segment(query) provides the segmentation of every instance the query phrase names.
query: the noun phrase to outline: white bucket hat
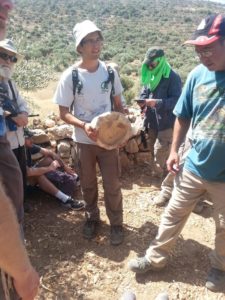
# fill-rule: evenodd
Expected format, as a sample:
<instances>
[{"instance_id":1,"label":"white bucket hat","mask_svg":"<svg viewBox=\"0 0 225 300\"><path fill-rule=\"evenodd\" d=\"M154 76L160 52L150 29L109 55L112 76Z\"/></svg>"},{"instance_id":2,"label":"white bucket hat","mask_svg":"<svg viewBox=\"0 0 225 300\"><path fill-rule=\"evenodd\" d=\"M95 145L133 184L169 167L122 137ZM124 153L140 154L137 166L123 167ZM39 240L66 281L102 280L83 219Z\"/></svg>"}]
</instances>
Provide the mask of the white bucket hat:
<instances>
[{"instance_id":1,"label":"white bucket hat","mask_svg":"<svg viewBox=\"0 0 225 300\"><path fill-rule=\"evenodd\" d=\"M18 53L18 52L15 46L12 41L13 40L7 39L3 39L5 40L0 41L0 50L1 48L6 50L14 54L16 55L14 56L16 56L18 60L22 58L22 55Z\"/></svg>"},{"instance_id":2,"label":"white bucket hat","mask_svg":"<svg viewBox=\"0 0 225 300\"><path fill-rule=\"evenodd\" d=\"M121 113L117 112L108 112L100 115L94 118L91 123L91 126L98 131L97 142L96 140L97 145L101 147L109 150L117 148L127 142L129 138L133 135L130 121Z\"/></svg>"},{"instance_id":3,"label":"white bucket hat","mask_svg":"<svg viewBox=\"0 0 225 300\"><path fill-rule=\"evenodd\" d=\"M90 33L95 32L97 31L101 33L101 31L93 22L89 20L85 20L85 21L76 24L73 29L73 33L76 43L76 50L83 38L89 34Z\"/></svg>"}]
</instances>

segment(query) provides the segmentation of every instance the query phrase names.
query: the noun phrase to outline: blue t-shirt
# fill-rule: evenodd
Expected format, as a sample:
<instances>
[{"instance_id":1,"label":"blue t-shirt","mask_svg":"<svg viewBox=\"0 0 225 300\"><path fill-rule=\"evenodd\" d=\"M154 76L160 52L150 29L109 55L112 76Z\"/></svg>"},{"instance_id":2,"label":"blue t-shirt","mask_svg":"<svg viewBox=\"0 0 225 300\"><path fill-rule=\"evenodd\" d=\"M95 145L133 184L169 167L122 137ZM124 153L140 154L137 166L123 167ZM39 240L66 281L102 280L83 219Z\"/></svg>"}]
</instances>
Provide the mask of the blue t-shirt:
<instances>
[{"instance_id":1,"label":"blue t-shirt","mask_svg":"<svg viewBox=\"0 0 225 300\"><path fill-rule=\"evenodd\" d=\"M6 132L6 128L5 119L3 115L0 115L0 137L5 136Z\"/></svg>"},{"instance_id":2,"label":"blue t-shirt","mask_svg":"<svg viewBox=\"0 0 225 300\"><path fill-rule=\"evenodd\" d=\"M210 71L203 65L199 65L189 74L188 78L177 104L174 109L174 114L180 118L192 119L192 132L193 142L192 147L185 161L184 168L189 171L206 180L213 181L225 182L225 71L216 72Z\"/></svg>"}]
</instances>

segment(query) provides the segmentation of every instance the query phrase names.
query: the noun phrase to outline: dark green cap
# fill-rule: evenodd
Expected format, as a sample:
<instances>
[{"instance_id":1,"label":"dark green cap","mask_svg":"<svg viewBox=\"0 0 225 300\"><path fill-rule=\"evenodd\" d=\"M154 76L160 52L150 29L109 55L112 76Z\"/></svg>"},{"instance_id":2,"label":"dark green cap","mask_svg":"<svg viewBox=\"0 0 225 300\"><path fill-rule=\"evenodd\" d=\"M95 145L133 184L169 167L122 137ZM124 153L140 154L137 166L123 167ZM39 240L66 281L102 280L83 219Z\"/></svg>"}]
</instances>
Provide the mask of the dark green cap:
<instances>
[{"instance_id":1,"label":"dark green cap","mask_svg":"<svg viewBox=\"0 0 225 300\"><path fill-rule=\"evenodd\" d=\"M144 61L143 60L143 64L144 64L148 65L153 62L155 58L156 58L164 56L164 51L160 48L156 46L154 47L152 47L147 50Z\"/></svg>"}]
</instances>

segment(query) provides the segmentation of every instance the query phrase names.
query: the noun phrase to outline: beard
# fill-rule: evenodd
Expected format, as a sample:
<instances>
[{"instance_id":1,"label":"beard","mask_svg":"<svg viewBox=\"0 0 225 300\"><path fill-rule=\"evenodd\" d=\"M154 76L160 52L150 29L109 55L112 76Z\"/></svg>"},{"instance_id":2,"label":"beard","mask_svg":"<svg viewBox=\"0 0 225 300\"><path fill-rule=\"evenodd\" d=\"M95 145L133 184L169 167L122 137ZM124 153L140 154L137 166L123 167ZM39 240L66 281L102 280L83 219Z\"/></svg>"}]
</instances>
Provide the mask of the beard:
<instances>
[{"instance_id":1,"label":"beard","mask_svg":"<svg viewBox=\"0 0 225 300\"><path fill-rule=\"evenodd\" d=\"M11 67L0 64L0 76L2 76L2 77L7 79L11 79L12 75L13 72Z\"/></svg>"}]
</instances>

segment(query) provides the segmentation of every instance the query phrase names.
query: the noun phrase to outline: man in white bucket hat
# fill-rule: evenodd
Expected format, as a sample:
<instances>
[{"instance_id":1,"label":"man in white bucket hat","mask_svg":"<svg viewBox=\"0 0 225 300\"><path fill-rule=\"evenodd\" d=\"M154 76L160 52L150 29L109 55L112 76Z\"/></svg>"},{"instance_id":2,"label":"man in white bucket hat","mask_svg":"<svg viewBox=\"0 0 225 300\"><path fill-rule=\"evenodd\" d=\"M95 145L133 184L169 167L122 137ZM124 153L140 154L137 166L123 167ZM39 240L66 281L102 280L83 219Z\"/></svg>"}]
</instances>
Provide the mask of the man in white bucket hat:
<instances>
[{"instance_id":1,"label":"man in white bucket hat","mask_svg":"<svg viewBox=\"0 0 225 300\"><path fill-rule=\"evenodd\" d=\"M122 243L124 237L122 224L123 220L122 197L119 176L118 149L114 149L108 150L98 146L96 142L98 137L97 131L92 127L91 122L94 118L100 115L111 111L111 92L113 87L114 92L112 98L114 110L123 112L121 101L122 86L119 78L117 72L114 72L114 83L108 81L109 76L106 64L99 59L103 44L103 37L100 29L94 23L88 20L76 24L73 30L76 49L82 59L76 64L75 68L78 75L77 87L74 94L74 87L72 83L74 66L67 69L63 74L57 88L54 98L54 102L58 104L61 118L67 123L74 125L74 140L76 141L80 170L81 186L84 199L87 203L86 210L86 216L87 220L83 229L83 234L84 238L91 239L95 237L97 233L98 226L100 222L100 215L97 203L98 199L98 193L96 171L96 162L98 162L101 171L103 182L106 210L107 215L109 219L111 227L110 241L112 245L118 245ZM71 105L73 105L73 113L70 112Z\"/></svg>"}]
</instances>

